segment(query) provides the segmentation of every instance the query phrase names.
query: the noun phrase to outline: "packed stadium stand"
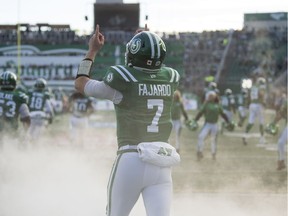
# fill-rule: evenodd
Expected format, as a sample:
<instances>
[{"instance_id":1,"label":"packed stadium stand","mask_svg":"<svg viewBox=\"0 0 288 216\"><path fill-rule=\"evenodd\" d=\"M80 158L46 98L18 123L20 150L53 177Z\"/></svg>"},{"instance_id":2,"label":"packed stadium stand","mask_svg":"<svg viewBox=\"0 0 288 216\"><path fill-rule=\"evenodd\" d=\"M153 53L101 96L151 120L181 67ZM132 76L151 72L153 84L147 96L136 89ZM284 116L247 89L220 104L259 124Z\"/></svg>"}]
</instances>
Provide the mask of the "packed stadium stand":
<instances>
[{"instance_id":1,"label":"packed stadium stand","mask_svg":"<svg viewBox=\"0 0 288 216\"><path fill-rule=\"evenodd\" d=\"M268 23L269 28L263 28L263 22L260 22L258 29L255 20L251 24L248 20L253 20L249 15L242 30L227 30L195 32L181 32L172 34L168 34L164 32L158 32L166 43L168 55L164 63L178 70L182 76L180 84L180 89L184 92L200 95L207 84L205 77L212 77L218 84L220 92L227 88L231 88L235 92L239 92L241 87L241 80L244 78L252 78L256 74L264 74L270 83L276 82L285 87L287 83L287 25L278 25L279 22ZM75 57L82 58L88 46L89 35L79 35L66 24L53 25L42 23L34 25L24 24L20 24L18 29L18 25L0 25L0 58L9 59L9 56L16 57L17 37L20 31L21 37L22 57L33 56L56 56ZM127 41L134 35L134 31L128 31L112 30L106 29L104 32L106 43L96 59L97 74L94 79L100 79L105 72L105 68L109 65L125 63L123 55ZM65 61L58 63L43 63L35 62L36 65L22 63L22 71L29 70L32 66L38 70L45 68L62 67L62 71L65 71L65 76L59 79L73 79L77 69L77 59L76 63L65 63ZM16 71L16 62L8 61L0 64L0 72L12 67ZM33 52L23 51L26 45L35 47ZM11 47L14 47L14 51L8 52ZM56 79L50 76L48 79ZM287 17L287 12L283 18Z\"/></svg>"}]
</instances>

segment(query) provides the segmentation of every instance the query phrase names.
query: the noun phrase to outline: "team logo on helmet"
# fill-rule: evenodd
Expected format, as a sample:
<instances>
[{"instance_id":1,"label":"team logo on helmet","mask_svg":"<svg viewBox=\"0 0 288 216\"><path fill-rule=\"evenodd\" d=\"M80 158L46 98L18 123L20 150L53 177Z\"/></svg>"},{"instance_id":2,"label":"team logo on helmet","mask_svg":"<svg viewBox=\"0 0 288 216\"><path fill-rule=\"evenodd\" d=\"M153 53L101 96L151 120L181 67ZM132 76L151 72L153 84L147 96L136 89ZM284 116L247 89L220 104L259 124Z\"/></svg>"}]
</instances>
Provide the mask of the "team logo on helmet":
<instances>
[{"instance_id":1,"label":"team logo on helmet","mask_svg":"<svg viewBox=\"0 0 288 216\"><path fill-rule=\"evenodd\" d=\"M106 80L108 81L106 82L111 82L113 79L113 73L109 73L107 76Z\"/></svg>"},{"instance_id":2,"label":"team logo on helmet","mask_svg":"<svg viewBox=\"0 0 288 216\"><path fill-rule=\"evenodd\" d=\"M135 38L137 39L132 40L130 46L130 52L133 54L135 54L140 50L141 46L141 39L139 38Z\"/></svg>"}]
</instances>

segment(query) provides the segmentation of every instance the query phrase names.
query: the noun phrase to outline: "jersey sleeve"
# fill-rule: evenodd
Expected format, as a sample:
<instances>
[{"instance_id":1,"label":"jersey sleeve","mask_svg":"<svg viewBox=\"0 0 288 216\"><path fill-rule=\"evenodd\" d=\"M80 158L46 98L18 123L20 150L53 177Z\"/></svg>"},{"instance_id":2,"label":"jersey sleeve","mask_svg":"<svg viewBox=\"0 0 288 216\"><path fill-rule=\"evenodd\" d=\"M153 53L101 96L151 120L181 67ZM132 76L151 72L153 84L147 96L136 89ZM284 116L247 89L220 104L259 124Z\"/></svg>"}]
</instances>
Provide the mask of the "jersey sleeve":
<instances>
[{"instance_id":1,"label":"jersey sleeve","mask_svg":"<svg viewBox=\"0 0 288 216\"><path fill-rule=\"evenodd\" d=\"M26 93L19 92L19 103L21 104L25 103L23 104L28 104L29 99L28 95L24 94Z\"/></svg>"},{"instance_id":2,"label":"jersey sleeve","mask_svg":"<svg viewBox=\"0 0 288 216\"><path fill-rule=\"evenodd\" d=\"M125 71L120 67L114 66L110 66L106 74L103 79L104 83L111 87L112 88L121 92L127 88L127 84L129 83L129 79L125 73Z\"/></svg>"},{"instance_id":3,"label":"jersey sleeve","mask_svg":"<svg viewBox=\"0 0 288 216\"><path fill-rule=\"evenodd\" d=\"M167 67L165 68L169 71L170 81L170 82L175 84L176 86L177 87L178 87L180 79L180 76L177 70L174 69L169 67Z\"/></svg>"}]
</instances>

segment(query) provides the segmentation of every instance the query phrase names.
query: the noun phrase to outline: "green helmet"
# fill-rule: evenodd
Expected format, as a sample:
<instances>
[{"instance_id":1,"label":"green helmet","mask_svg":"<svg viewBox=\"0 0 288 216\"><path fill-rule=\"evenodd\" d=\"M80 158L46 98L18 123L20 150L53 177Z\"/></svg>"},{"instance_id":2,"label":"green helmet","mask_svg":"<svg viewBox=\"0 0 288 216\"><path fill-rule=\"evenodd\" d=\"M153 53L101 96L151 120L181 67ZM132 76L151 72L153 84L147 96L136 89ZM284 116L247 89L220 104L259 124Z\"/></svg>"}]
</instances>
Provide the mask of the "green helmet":
<instances>
[{"instance_id":1,"label":"green helmet","mask_svg":"<svg viewBox=\"0 0 288 216\"><path fill-rule=\"evenodd\" d=\"M1 90L6 90L13 91L15 89L17 82L17 78L16 74L12 73L14 72L8 71L6 71L0 74L0 86Z\"/></svg>"},{"instance_id":2,"label":"green helmet","mask_svg":"<svg viewBox=\"0 0 288 216\"><path fill-rule=\"evenodd\" d=\"M165 44L161 38L157 34L147 31L142 31L134 36L126 45L125 62L126 65L132 67L138 67L147 71L157 71L161 67L166 55L166 48Z\"/></svg>"},{"instance_id":3,"label":"green helmet","mask_svg":"<svg viewBox=\"0 0 288 216\"><path fill-rule=\"evenodd\" d=\"M41 91L45 89L47 84L46 80L42 78L39 78L35 81L34 86L35 90L37 90Z\"/></svg>"},{"instance_id":4,"label":"green helmet","mask_svg":"<svg viewBox=\"0 0 288 216\"><path fill-rule=\"evenodd\" d=\"M232 95L232 90L228 88L228 89L225 90L225 95L230 96L228 95Z\"/></svg>"},{"instance_id":5,"label":"green helmet","mask_svg":"<svg viewBox=\"0 0 288 216\"><path fill-rule=\"evenodd\" d=\"M256 84L259 86L267 84L266 83L266 81L264 77L258 77L256 81Z\"/></svg>"},{"instance_id":6,"label":"green helmet","mask_svg":"<svg viewBox=\"0 0 288 216\"><path fill-rule=\"evenodd\" d=\"M278 134L279 128L279 126L273 123L268 123L270 124L267 124L265 128L265 132L269 134L274 136Z\"/></svg>"},{"instance_id":7,"label":"green helmet","mask_svg":"<svg viewBox=\"0 0 288 216\"><path fill-rule=\"evenodd\" d=\"M196 131L198 128L199 126L197 122L198 121L192 120L193 121L189 120L185 122L187 128L192 131Z\"/></svg>"}]
</instances>

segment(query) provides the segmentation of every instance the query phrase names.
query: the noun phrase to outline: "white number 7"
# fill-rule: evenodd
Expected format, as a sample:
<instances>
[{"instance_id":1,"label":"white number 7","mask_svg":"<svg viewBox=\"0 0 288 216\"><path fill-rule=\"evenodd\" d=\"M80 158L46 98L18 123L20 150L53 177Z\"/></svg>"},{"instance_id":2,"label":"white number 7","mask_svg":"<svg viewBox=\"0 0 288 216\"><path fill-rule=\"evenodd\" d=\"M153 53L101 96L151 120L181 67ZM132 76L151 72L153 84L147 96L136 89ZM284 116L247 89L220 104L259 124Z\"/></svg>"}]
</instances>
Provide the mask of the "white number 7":
<instances>
[{"instance_id":1,"label":"white number 7","mask_svg":"<svg viewBox=\"0 0 288 216\"><path fill-rule=\"evenodd\" d=\"M147 126L147 132L151 132L155 133L159 132L159 130L158 123L163 111L163 108L164 104L162 99L148 99L147 104L147 108L149 109L153 109L154 106L157 106L157 110L151 124Z\"/></svg>"}]
</instances>

